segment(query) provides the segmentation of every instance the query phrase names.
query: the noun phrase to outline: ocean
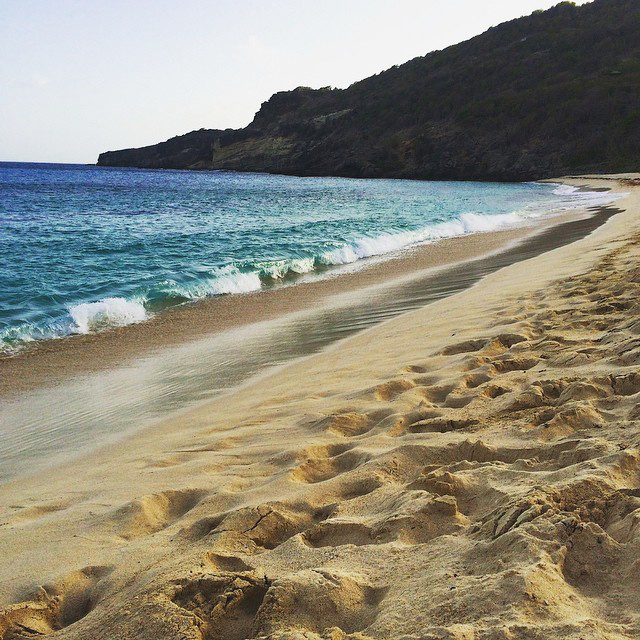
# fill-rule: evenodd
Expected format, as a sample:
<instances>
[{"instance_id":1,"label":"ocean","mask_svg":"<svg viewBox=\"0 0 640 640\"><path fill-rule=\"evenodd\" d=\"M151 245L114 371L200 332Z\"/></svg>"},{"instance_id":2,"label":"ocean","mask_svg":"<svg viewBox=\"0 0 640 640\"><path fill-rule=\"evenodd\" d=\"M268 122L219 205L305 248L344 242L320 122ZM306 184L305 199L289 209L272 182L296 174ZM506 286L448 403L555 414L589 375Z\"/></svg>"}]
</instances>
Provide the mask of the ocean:
<instances>
[{"instance_id":1,"label":"ocean","mask_svg":"<svg viewBox=\"0 0 640 640\"><path fill-rule=\"evenodd\" d=\"M526 224L527 220L572 208L608 203L612 198L607 194L551 184L527 183L517 184L326 178L304 178L257 174L104 168L81 165L0 163L0 351L13 351L32 341L92 332L143 321L170 307L217 295L235 295L281 285L295 285L301 277L332 277L334 266L348 264L357 268L373 257L379 259L417 245L441 239Z\"/></svg>"}]
</instances>

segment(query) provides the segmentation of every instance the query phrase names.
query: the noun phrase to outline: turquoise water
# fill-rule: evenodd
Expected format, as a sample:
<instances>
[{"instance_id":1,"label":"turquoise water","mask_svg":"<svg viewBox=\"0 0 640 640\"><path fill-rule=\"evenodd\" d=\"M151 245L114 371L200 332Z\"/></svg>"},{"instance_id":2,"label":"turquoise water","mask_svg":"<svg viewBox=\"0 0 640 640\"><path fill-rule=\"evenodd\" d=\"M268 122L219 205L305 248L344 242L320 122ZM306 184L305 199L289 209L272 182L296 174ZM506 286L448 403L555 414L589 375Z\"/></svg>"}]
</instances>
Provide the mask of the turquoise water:
<instances>
[{"instance_id":1,"label":"turquoise water","mask_svg":"<svg viewBox=\"0 0 640 640\"><path fill-rule=\"evenodd\" d=\"M238 173L130 170L73 165L0 163L0 349L13 349L28 341L90 332L144 320L170 306L210 296L251 292L308 272L322 275L332 265L354 263L443 238L503 228L568 208L609 202L612 196L552 185L304 178Z\"/></svg>"}]
</instances>

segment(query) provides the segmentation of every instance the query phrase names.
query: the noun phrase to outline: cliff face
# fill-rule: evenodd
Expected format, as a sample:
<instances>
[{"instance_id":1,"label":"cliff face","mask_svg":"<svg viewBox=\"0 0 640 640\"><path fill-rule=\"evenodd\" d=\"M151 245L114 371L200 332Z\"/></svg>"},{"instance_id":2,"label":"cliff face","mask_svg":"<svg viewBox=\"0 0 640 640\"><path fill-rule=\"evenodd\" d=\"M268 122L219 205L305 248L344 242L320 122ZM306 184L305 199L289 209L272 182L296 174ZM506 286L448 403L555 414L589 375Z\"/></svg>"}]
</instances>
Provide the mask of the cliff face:
<instances>
[{"instance_id":1,"label":"cliff face","mask_svg":"<svg viewBox=\"0 0 640 640\"><path fill-rule=\"evenodd\" d=\"M640 163L640 2L636 0L599 0L579 7L567 3L498 26L470 40L395 67L340 90L300 88L273 94L246 128L239 130L199 130L150 147L102 153L98 165L161 168L219 169L293 174L442 179L525 180L575 172L638 170Z\"/></svg>"}]
</instances>

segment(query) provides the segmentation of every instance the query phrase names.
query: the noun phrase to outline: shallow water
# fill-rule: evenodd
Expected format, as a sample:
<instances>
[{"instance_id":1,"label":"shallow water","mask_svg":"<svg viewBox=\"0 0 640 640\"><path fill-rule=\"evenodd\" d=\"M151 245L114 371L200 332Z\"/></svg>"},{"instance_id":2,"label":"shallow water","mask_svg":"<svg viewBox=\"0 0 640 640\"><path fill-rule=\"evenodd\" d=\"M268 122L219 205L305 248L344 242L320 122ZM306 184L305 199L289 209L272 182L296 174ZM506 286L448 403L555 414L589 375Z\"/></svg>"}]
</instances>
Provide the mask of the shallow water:
<instances>
[{"instance_id":1,"label":"shallow water","mask_svg":"<svg viewBox=\"0 0 640 640\"><path fill-rule=\"evenodd\" d=\"M327 265L350 263L435 239L508 227L553 211L610 201L611 195L546 184L509 184L308 178L217 172L153 171L73 165L0 163L0 350L19 347L25 341L87 332L142 321L166 307L218 294L254 291L291 274L322 271Z\"/></svg>"}]
</instances>

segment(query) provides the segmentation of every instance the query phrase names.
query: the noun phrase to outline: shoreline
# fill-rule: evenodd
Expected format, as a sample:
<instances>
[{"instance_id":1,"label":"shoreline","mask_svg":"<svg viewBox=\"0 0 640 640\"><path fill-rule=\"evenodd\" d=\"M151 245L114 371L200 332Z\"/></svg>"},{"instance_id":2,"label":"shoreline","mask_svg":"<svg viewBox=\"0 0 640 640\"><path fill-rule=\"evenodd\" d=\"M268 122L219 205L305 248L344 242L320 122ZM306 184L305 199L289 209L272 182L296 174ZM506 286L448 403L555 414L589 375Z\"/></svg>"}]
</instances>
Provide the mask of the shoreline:
<instances>
[{"instance_id":1,"label":"shoreline","mask_svg":"<svg viewBox=\"0 0 640 640\"><path fill-rule=\"evenodd\" d=\"M27 628L43 635L55 631L69 640L106 637L203 640L222 636L359 640L395 638L548 637L630 640L640 633L637 587L640 493L640 349L637 338L637 301L640 290L640 190L629 188L629 196L616 204L622 211L581 239L494 271L458 293L392 318L207 403L64 466L0 486L0 534L5 562L0 566L0 636L17 637Z\"/></svg>"},{"instance_id":2,"label":"shoreline","mask_svg":"<svg viewBox=\"0 0 640 640\"><path fill-rule=\"evenodd\" d=\"M331 267L320 278L315 274L298 276L294 282L280 283L256 292L214 296L163 310L145 321L103 331L35 341L27 344L15 352L0 353L0 398L55 385L80 375L108 370L154 353L161 349L174 347L212 335L316 308L338 296L378 286L386 286L407 278L417 278L428 272L446 268L502 251L553 226L594 214L584 209L574 209L528 221L524 224L502 230L475 233L436 241L360 261L356 268L351 264Z\"/></svg>"},{"instance_id":3,"label":"shoreline","mask_svg":"<svg viewBox=\"0 0 640 640\"><path fill-rule=\"evenodd\" d=\"M90 358L77 358L74 339L59 345L70 348L70 360L61 359L59 350L34 352L41 357L39 372L57 384L33 385L38 379L28 358L9 361L18 371L4 377L6 386L13 382L13 392L6 393L0 411L0 421L3 425L3 446L0 452L0 483L26 477L74 461L132 436L222 397L232 397L235 392L297 360L312 356L351 336L406 313L468 289L490 273L586 236L618 211L609 205L543 218L537 226L469 236L429 246L393 261L378 262L371 267L328 280L321 280L247 296L231 296L211 301L211 308L220 309L223 301L234 313L229 317L247 322L213 333L205 305L193 305L183 310L190 329L204 330L204 335L187 340L174 322L167 322L179 344L169 346L166 334L160 333L160 347L136 358L124 340L115 351L109 346L118 335L94 334L97 339L88 341ZM143 325L137 325L143 337L148 337ZM86 364L96 365L93 371L86 371ZM124 349L124 362L116 359ZM266 310L261 300L270 301ZM467 259L456 260L461 252ZM469 248L480 256L469 255ZM380 281L381 274L391 279Z\"/></svg>"}]
</instances>

